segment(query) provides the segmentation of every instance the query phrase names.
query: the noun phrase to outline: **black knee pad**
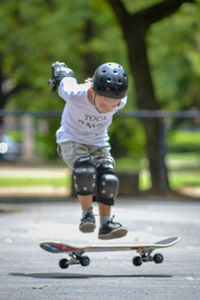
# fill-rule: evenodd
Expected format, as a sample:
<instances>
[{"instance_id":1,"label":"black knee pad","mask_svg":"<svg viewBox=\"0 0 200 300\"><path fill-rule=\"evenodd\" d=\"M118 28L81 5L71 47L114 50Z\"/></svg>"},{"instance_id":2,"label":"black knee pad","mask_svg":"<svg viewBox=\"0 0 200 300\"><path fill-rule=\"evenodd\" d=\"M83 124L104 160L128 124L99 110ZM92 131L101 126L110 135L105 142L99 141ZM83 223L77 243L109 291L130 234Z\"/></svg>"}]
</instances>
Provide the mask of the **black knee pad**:
<instances>
[{"instance_id":1,"label":"black knee pad","mask_svg":"<svg viewBox=\"0 0 200 300\"><path fill-rule=\"evenodd\" d=\"M97 175L96 168L90 157L91 156L83 156L85 157L81 157L75 162L74 166L73 177L75 190L77 194L84 195L94 194L96 190Z\"/></svg>"},{"instance_id":2,"label":"black knee pad","mask_svg":"<svg viewBox=\"0 0 200 300\"><path fill-rule=\"evenodd\" d=\"M114 202L118 192L119 182L118 178L115 173L112 164L102 163L98 169L98 178L97 197L97 201L110 206L114 205Z\"/></svg>"}]
</instances>

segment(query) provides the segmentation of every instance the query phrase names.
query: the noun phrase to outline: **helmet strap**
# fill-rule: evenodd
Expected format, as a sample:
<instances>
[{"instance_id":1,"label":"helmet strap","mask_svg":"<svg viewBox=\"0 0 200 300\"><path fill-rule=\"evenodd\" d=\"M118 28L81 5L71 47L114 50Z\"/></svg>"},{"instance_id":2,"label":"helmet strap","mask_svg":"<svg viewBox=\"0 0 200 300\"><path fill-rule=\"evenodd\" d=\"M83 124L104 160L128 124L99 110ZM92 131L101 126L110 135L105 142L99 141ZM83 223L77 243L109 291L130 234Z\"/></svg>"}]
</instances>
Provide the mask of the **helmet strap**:
<instances>
[{"instance_id":1,"label":"helmet strap","mask_svg":"<svg viewBox=\"0 0 200 300\"><path fill-rule=\"evenodd\" d=\"M97 92L96 94L96 91L94 91L94 95L92 95L92 98L94 102L94 105L97 111L101 114L101 113L98 109L96 105L96 100L95 100Z\"/></svg>"}]
</instances>

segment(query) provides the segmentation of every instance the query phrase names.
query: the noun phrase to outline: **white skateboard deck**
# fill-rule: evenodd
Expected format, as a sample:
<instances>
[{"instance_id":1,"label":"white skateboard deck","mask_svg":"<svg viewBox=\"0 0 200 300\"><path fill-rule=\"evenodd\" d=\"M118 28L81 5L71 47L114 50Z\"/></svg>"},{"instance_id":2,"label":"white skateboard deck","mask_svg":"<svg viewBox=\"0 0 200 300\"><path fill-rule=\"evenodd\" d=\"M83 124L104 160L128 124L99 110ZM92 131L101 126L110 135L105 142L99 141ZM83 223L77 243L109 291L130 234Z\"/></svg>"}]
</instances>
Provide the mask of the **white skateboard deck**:
<instances>
[{"instance_id":1,"label":"white skateboard deck","mask_svg":"<svg viewBox=\"0 0 200 300\"><path fill-rule=\"evenodd\" d=\"M134 250L138 251L146 249L150 249L153 250L158 248L162 248L169 247L176 244L176 243L181 239L177 237L173 237L163 240L159 241L155 243L149 244L145 243L137 244L127 244L129 245L121 244L114 244L110 245L106 244L96 245L87 245L75 246L75 245L58 242L42 242L41 241L40 246L42 249L52 253L62 253L60 252L74 253L78 252L83 251L83 253L88 252L98 252L119 251L129 251Z\"/></svg>"},{"instance_id":2,"label":"white skateboard deck","mask_svg":"<svg viewBox=\"0 0 200 300\"><path fill-rule=\"evenodd\" d=\"M131 251L135 250L140 255L135 257L134 257L132 262L136 266L140 266L144 262L154 261L155 263L159 264L163 262L164 258L162 254L158 253L151 257L152 252L156 249L169 247L174 245L181 239L178 237L172 237L150 244L145 243L137 244L112 244L88 245L77 246L58 242L41 242L40 247L44 250L53 253L66 253L70 256L70 260L64 258L59 261L60 268L66 268L70 265L75 264L80 264L83 266L88 266L90 262L89 256L83 256L84 253L89 252L102 252L127 251Z\"/></svg>"}]
</instances>

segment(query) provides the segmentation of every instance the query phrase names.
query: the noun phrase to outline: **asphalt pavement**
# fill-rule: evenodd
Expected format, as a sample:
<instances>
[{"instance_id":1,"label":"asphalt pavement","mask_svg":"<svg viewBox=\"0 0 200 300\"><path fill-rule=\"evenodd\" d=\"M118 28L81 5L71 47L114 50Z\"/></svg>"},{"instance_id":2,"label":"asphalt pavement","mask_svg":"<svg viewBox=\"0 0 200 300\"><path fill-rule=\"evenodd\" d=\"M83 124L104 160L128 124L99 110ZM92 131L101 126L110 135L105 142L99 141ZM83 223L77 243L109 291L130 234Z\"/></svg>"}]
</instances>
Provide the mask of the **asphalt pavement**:
<instances>
[{"instance_id":1,"label":"asphalt pavement","mask_svg":"<svg viewBox=\"0 0 200 300\"><path fill-rule=\"evenodd\" d=\"M149 198L145 200L135 199L124 199L120 198L113 210L116 220L127 226L130 231L126 237L116 240L108 241L108 244L119 243L125 244L129 243L133 244L145 242L155 242L168 237L177 236L182 238L178 244L160 251L164 256L164 262L160 264L149 262L137 267L132 264L132 258L137 255L135 251L94 253L89 254L91 262L89 266L85 267L74 265L64 270L59 268L58 263L59 259L67 256L60 254L47 253L38 246L41 241L60 241L73 244L81 244L106 243L97 239L99 220L97 206L94 204L94 210L97 215L97 228L94 233L86 234L79 232L78 228L81 212L77 200L63 202L15 204L0 203L0 242L1 246L0 255L1 266L0 277L0 300L7 300L39 299L43 300L60 299L85 299L89 300L98 299L120 300L125 299L171 300L175 299L188 300L200 300L200 202L160 199Z\"/></svg>"}]
</instances>

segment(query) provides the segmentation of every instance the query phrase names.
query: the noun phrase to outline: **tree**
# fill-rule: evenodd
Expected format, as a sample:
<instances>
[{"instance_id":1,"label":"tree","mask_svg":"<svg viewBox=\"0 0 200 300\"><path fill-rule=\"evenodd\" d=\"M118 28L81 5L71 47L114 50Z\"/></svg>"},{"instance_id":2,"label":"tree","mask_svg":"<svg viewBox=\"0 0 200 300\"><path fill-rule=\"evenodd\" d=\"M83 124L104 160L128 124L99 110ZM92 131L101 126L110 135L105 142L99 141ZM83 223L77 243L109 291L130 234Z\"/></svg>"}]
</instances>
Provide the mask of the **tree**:
<instances>
[{"instance_id":1,"label":"tree","mask_svg":"<svg viewBox=\"0 0 200 300\"><path fill-rule=\"evenodd\" d=\"M74 71L79 82L91 75L99 64L105 61L119 61L131 74L130 67L135 78L137 77L136 88L131 84L129 90L129 99L125 110L136 108L135 90L137 95L137 102L145 108L178 109L188 109L199 103L200 92L199 83L200 70L199 65L199 22L200 14L194 5L186 5L170 18L166 18L161 22L154 22L155 26L148 25L148 19L143 21L144 14L149 14L148 9L143 7L149 7L161 0L123 0L123 9L121 13L126 17L123 21L128 22L127 27L130 31L125 34L126 28L122 31L110 6L109 1L83 0L68 1L64 0L31 0L27 1L14 0L0 1L0 106L6 109L47 110L51 109L62 110L64 102L55 95L51 93L46 81L51 74L51 63L57 60L66 62ZM122 134L118 134L122 127L120 122L115 122L112 126L114 139L121 141L120 136L125 136L125 129L127 129L126 142L122 143L120 155L133 155L134 150L138 158L146 154L144 150L145 139L141 125L139 130L132 130L133 122L128 118L124 123ZM143 90L143 78L145 84L149 80L148 76L144 76L147 62L150 80L152 75L154 84L148 84L149 90L142 91L139 87L140 82ZM139 46L147 52L148 44L148 55L144 64L144 70L139 70L143 67L141 57L144 51L140 51ZM142 104L145 96L141 94L150 95L150 88L154 92L152 101L150 97L147 104ZM48 142L59 125L52 124L53 129L49 131ZM139 29L138 36L134 27L129 22L132 18ZM139 152L131 143L137 139ZM158 170L157 150L155 147L155 163ZM124 41L122 33L129 36L128 43ZM52 137L52 148L55 148L55 141ZM134 48L138 46L138 48L131 50L132 39ZM118 5L119 1L113 1L114 5ZM138 68L134 65L138 60ZM149 125L149 121L146 126L149 131ZM49 143L45 142L44 148ZM150 105L150 101L155 105Z\"/></svg>"},{"instance_id":2,"label":"tree","mask_svg":"<svg viewBox=\"0 0 200 300\"><path fill-rule=\"evenodd\" d=\"M14 100L19 99L18 108L23 109L28 109L38 107L34 103L36 98L42 100L49 90L47 83L48 76L51 76L51 63L57 60L66 61L73 68L76 64L80 66L80 75L81 73L83 64L79 49L80 45L79 41L82 41L83 24L86 13L87 7L82 10L83 5L80 1L76 1L76 6L66 1L48 0L31 0L26 2L8 0L0 2L0 104L0 109L5 107L10 99ZM43 101L47 108L50 103ZM27 95L29 95L29 101L27 101ZM50 99L56 99L53 95ZM40 106L39 100L37 103Z\"/></svg>"},{"instance_id":3,"label":"tree","mask_svg":"<svg viewBox=\"0 0 200 300\"><path fill-rule=\"evenodd\" d=\"M160 110L160 105L158 99L156 98L147 51L147 46L146 37L149 30L153 24L169 16L177 11L183 3L195 3L195 0L166 0L146 8L140 10L134 13L129 13L124 3L120 0L108 0L116 15L118 21L122 29L124 37L127 43L129 60L131 68L131 71L134 77L137 102L138 108L142 110ZM147 152L152 182L152 188L155 193L159 193L160 179L160 124L160 120L151 118L153 119L143 119L143 125L146 133L147 141ZM163 162L164 164L165 173L163 178L165 181L165 185L169 188L167 169L165 162Z\"/></svg>"}]
</instances>

